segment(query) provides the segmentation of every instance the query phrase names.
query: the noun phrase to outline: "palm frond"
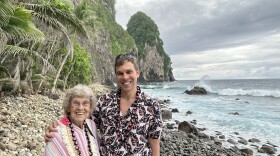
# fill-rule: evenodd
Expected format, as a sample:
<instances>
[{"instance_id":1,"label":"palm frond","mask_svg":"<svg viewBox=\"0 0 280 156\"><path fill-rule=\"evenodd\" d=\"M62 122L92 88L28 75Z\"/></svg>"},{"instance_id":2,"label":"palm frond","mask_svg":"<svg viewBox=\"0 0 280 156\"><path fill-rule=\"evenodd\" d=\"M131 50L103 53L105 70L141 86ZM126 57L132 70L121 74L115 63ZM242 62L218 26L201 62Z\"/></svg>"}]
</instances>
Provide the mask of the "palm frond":
<instances>
[{"instance_id":1,"label":"palm frond","mask_svg":"<svg viewBox=\"0 0 280 156\"><path fill-rule=\"evenodd\" d=\"M11 76L8 69L5 67L0 65L0 72L4 72L10 79Z\"/></svg>"},{"instance_id":2,"label":"palm frond","mask_svg":"<svg viewBox=\"0 0 280 156\"><path fill-rule=\"evenodd\" d=\"M87 37L88 37L87 31L82 21L79 20L75 15L75 14L69 11L60 9L53 5L47 4L37 4L25 3L21 5L25 6L24 7L32 11L32 15L33 15L40 20L41 20L48 23L49 22L53 22L56 20L58 21L68 28L74 28L74 30L83 35ZM41 19L40 17L45 17ZM41 16L37 15L40 14Z\"/></svg>"},{"instance_id":3,"label":"palm frond","mask_svg":"<svg viewBox=\"0 0 280 156\"><path fill-rule=\"evenodd\" d=\"M49 68L52 72L53 71L57 72L57 70L53 65L48 62L48 60L47 60L41 55L37 52L36 51L32 51L32 52L36 57L41 59L48 67L48 70Z\"/></svg>"},{"instance_id":4,"label":"palm frond","mask_svg":"<svg viewBox=\"0 0 280 156\"><path fill-rule=\"evenodd\" d=\"M89 3L90 2L84 1L78 5L75 9L75 14L77 17L85 22L87 22L93 19L95 19L95 16L94 15L96 14L94 10Z\"/></svg>"},{"instance_id":5,"label":"palm frond","mask_svg":"<svg viewBox=\"0 0 280 156\"><path fill-rule=\"evenodd\" d=\"M31 38L36 40L40 40L44 38L45 37L43 33L35 27L35 26L32 22L32 17L29 11L21 7L15 7L10 14L11 15L6 15L7 19L8 20L4 22L6 23L2 23L1 28L4 33L6 33L9 38Z\"/></svg>"},{"instance_id":6,"label":"palm frond","mask_svg":"<svg viewBox=\"0 0 280 156\"><path fill-rule=\"evenodd\" d=\"M37 52L36 51L32 51L26 48L21 47L12 45L8 45L4 46L4 51L3 49L2 54L0 51L0 55L2 59L2 56L9 55L13 55L13 56L17 55L21 55L23 56L27 55L31 56L29 55L33 55L35 56L43 61L44 61L44 63L48 65L48 66L52 71L56 71L55 67L51 64L41 55Z\"/></svg>"},{"instance_id":7,"label":"palm frond","mask_svg":"<svg viewBox=\"0 0 280 156\"><path fill-rule=\"evenodd\" d=\"M15 55L13 56L20 55L27 55L25 54L29 53L30 50L25 48L13 45L7 45L3 48L5 49L0 54L1 58L3 54L3 56L6 55Z\"/></svg>"},{"instance_id":8,"label":"palm frond","mask_svg":"<svg viewBox=\"0 0 280 156\"><path fill-rule=\"evenodd\" d=\"M11 5L10 1L6 0L0 0L0 7L1 5L0 10L0 27L1 27L7 23L8 23L9 15L11 15L14 9L13 8L12 3Z\"/></svg>"}]
</instances>

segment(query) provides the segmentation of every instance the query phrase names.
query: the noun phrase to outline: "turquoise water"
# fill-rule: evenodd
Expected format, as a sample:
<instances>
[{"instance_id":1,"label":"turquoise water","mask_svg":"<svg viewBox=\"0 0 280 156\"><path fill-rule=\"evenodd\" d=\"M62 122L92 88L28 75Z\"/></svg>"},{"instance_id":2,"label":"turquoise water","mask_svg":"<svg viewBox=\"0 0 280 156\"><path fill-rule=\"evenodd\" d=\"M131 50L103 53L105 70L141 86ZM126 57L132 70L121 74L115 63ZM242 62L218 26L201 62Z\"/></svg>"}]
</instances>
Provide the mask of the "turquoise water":
<instances>
[{"instance_id":1,"label":"turquoise water","mask_svg":"<svg viewBox=\"0 0 280 156\"><path fill-rule=\"evenodd\" d=\"M260 146L265 143L270 142L275 145L280 146L280 79L273 79L269 80L265 79L259 79L255 80L190 80L186 80L171 82L142 84L141 86L143 91L154 98L165 99L170 99L171 102L168 106L168 108L178 108L179 113L173 113L173 120L185 121L197 120L197 127L206 128L208 129L204 132L210 135L216 134L215 130L223 133L222 134L226 135L226 140L229 138L233 138L242 137L246 139L257 138L261 140ZM188 95L183 93L186 89L191 90L195 86L200 86L206 89L208 93L207 95ZM186 116L185 113L192 110L193 114ZM238 112L241 115L232 115L228 113ZM277 153L280 154L280 147L277 147ZM237 137L234 132L240 132Z\"/></svg>"}]
</instances>

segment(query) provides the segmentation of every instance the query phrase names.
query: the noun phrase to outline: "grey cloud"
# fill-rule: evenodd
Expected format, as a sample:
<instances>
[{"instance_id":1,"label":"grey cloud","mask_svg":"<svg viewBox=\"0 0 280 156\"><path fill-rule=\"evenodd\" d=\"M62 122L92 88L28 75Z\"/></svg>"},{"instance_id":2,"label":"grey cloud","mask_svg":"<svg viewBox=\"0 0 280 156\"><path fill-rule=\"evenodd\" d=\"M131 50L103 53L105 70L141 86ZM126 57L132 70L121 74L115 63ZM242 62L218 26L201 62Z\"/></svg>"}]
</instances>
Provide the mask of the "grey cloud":
<instances>
[{"instance_id":1,"label":"grey cloud","mask_svg":"<svg viewBox=\"0 0 280 156\"><path fill-rule=\"evenodd\" d=\"M203 11L203 9L208 9L199 1L192 1L179 0L175 1L168 1L163 5L149 4L150 7L145 8L144 12L145 12L155 20L161 31L161 36L165 44L166 51L171 54L186 52L192 52L204 50L216 49L228 47L232 47L249 44L255 41L258 37L262 37L280 32L280 1L276 0L269 0L245 1L248 3L236 3L236 1L217 1L217 3L213 4L214 9L207 11Z\"/></svg>"},{"instance_id":2,"label":"grey cloud","mask_svg":"<svg viewBox=\"0 0 280 156\"><path fill-rule=\"evenodd\" d=\"M118 20L123 27L127 23L130 17L138 11L142 11L152 18L158 26L164 45L165 51L170 55L172 62L173 72L176 79L199 79L205 75L209 75L214 78L279 78L280 72L280 4L280 0L244 0L240 1L232 0L213 0L209 1L201 0L146 0L140 7L135 5L128 0L117 0L121 4L117 10L121 18L117 16Z\"/></svg>"}]
</instances>

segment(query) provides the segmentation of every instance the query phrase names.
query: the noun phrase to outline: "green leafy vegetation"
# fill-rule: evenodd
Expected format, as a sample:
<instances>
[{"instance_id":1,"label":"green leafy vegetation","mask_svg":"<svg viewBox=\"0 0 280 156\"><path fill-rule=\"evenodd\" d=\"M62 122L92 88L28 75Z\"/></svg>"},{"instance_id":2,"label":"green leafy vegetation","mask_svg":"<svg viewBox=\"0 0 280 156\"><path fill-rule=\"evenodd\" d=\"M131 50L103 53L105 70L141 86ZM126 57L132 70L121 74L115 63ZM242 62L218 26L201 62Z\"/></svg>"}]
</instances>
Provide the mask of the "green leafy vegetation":
<instances>
[{"instance_id":1,"label":"green leafy vegetation","mask_svg":"<svg viewBox=\"0 0 280 156\"><path fill-rule=\"evenodd\" d=\"M70 87L79 83L88 84L97 79L99 69L95 68L93 61L94 59L102 56L95 57L97 47L103 48L114 56L135 50L136 47L135 40L140 51L141 56L144 56L143 50L145 43L156 46L161 54L165 56L164 61L168 70L170 59L164 52L157 27L152 20L147 20L145 28L141 28L140 31L149 30L142 35L135 29L136 33L133 37L119 25L115 20L115 0L88 0L74 1L52 0L48 1L40 0L25 0L21 1L5 0L0 0L0 92L5 88L12 93L19 94L24 93L23 83L35 93L48 93L53 94L56 88L65 88ZM102 42L101 45L95 45L95 42ZM104 78L108 79L109 76ZM110 71L105 72L110 73Z\"/></svg>"},{"instance_id":2,"label":"green leafy vegetation","mask_svg":"<svg viewBox=\"0 0 280 156\"><path fill-rule=\"evenodd\" d=\"M115 21L115 11L114 7L115 3L115 0L97 0L93 2L88 0L84 0L76 7L75 12L75 14L82 20L83 20L91 32L92 33L99 32L103 32L108 34L110 38L109 39L109 46L110 50L114 56L115 56L122 53L126 53L131 52L135 45L134 39Z\"/></svg>"},{"instance_id":3,"label":"green leafy vegetation","mask_svg":"<svg viewBox=\"0 0 280 156\"><path fill-rule=\"evenodd\" d=\"M68 86L71 87L78 84L90 84L92 79L92 73L91 75L92 69L91 71L91 66L89 58L90 58L90 53L85 50L80 44L76 43L74 47L74 56L72 61L69 57L64 67L61 75L65 78L62 78L66 81Z\"/></svg>"},{"instance_id":4,"label":"green leafy vegetation","mask_svg":"<svg viewBox=\"0 0 280 156\"><path fill-rule=\"evenodd\" d=\"M37 3L30 3L27 1L18 2L18 1L0 0L1 5L0 10L0 56L1 69L8 69L9 74L0 74L0 87L5 85L5 79L11 79L13 86L11 92L14 93L18 93L23 92L21 85L23 81L27 82L30 87L35 87L38 92L45 81L41 80L33 81L34 75L38 74L42 75L42 78L47 75L51 76L52 84L51 94L55 91L57 83L62 81L59 78L62 69L68 57L73 58L73 48L71 38L75 36L74 34L81 34L87 37L87 32L83 24L68 7L58 0L49 2L43 1L37 1ZM59 58L62 60L55 60ZM35 25L41 25L38 27Z\"/></svg>"}]
</instances>

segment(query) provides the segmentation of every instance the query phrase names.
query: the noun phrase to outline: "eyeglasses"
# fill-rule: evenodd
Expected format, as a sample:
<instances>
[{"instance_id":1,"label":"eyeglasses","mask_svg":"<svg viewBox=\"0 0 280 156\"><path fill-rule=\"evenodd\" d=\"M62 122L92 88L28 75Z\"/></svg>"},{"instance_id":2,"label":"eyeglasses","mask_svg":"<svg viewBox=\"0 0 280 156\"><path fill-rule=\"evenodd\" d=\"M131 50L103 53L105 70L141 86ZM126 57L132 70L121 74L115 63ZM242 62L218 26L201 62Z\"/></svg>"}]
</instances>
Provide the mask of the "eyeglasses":
<instances>
[{"instance_id":1,"label":"eyeglasses","mask_svg":"<svg viewBox=\"0 0 280 156\"><path fill-rule=\"evenodd\" d=\"M73 101L72 103L71 101L71 106L75 107L79 107L81 105L85 107L91 106L90 105L90 101L85 101L81 103L77 101Z\"/></svg>"},{"instance_id":2,"label":"eyeglasses","mask_svg":"<svg viewBox=\"0 0 280 156\"><path fill-rule=\"evenodd\" d=\"M122 59L126 59L135 60L135 56L129 53L127 54L120 54L116 56L116 60Z\"/></svg>"}]
</instances>

